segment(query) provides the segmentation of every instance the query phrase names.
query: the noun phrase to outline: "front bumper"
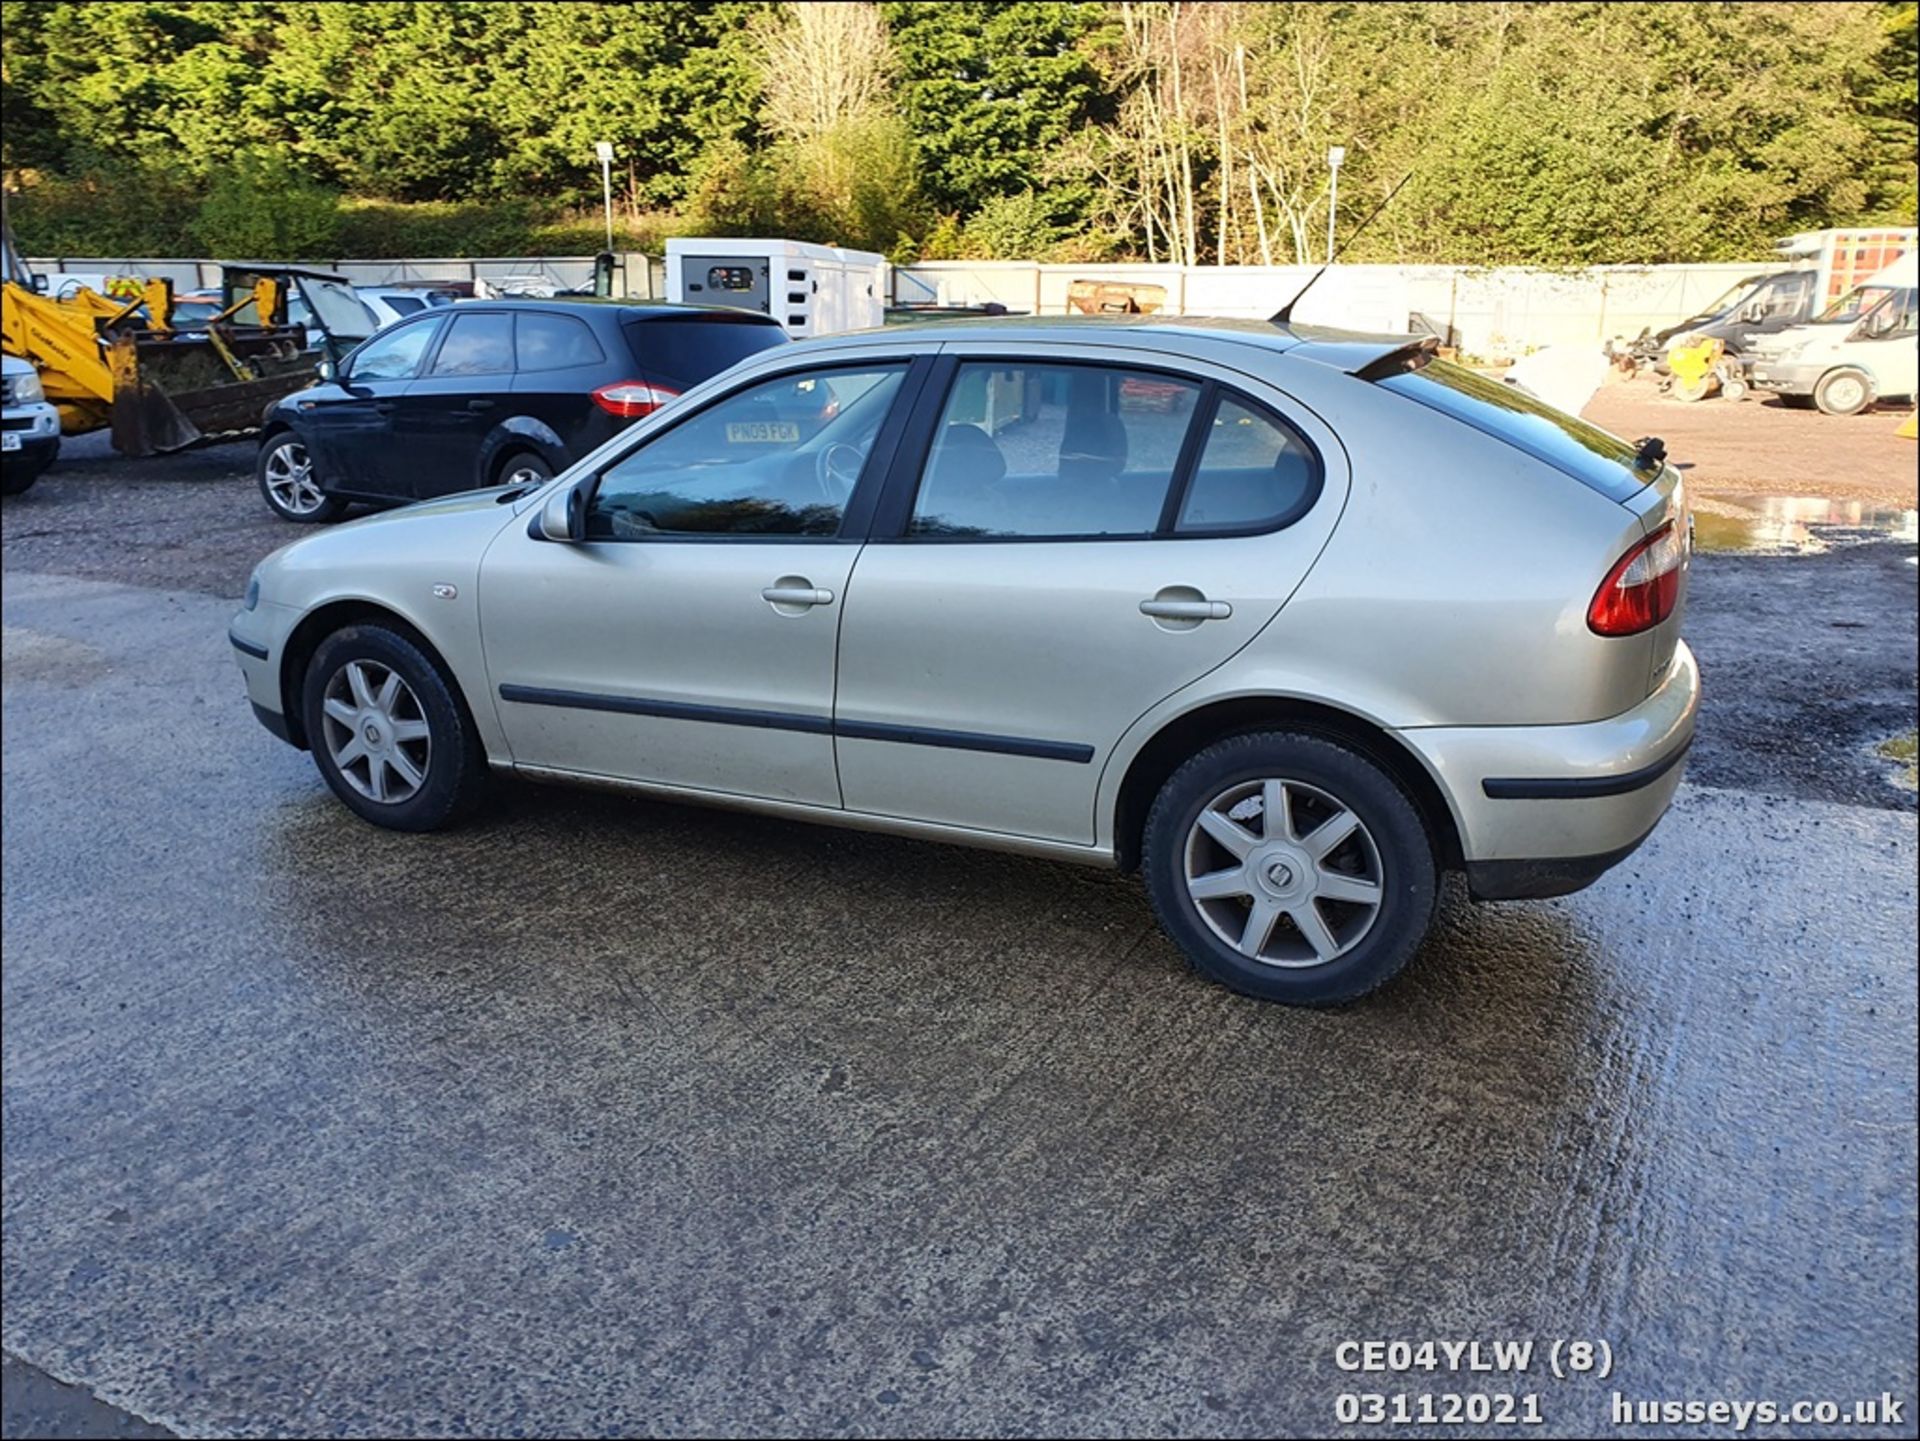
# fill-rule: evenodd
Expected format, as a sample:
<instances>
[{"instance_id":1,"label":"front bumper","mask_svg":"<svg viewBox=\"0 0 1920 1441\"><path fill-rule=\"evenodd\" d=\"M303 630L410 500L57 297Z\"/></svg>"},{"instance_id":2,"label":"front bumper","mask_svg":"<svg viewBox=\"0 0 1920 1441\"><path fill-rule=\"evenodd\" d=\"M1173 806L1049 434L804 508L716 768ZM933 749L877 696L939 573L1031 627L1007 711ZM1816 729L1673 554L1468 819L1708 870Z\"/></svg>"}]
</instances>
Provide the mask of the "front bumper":
<instances>
[{"instance_id":1,"label":"front bumper","mask_svg":"<svg viewBox=\"0 0 1920 1441\"><path fill-rule=\"evenodd\" d=\"M297 745L286 717L280 683L280 661L286 643L302 614L294 608L263 602L253 609L236 612L229 624L228 639L244 681L253 713L263 726L280 739Z\"/></svg>"},{"instance_id":2,"label":"front bumper","mask_svg":"<svg viewBox=\"0 0 1920 1441\"><path fill-rule=\"evenodd\" d=\"M1756 357L1748 364L1746 378L1753 388L1784 394L1811 394L1826 367L1821 363L1804 363Z\"/></svg>"},{"instance_id":3,"label":"front bumper","mask_svg":"<svg viewBox=\"0 0 1920 1441\"><path fill-rule=\"evenodd\" d=\"M0 434L5 437L5 449L0 452L8 462L19 460L40 468L50 464L60 450L61 426L57 409L51 403L36 402L6 407L0 422Z\"/></svg>"},{"instance_id":4,"label":"front bumper","mask_svg":"<svg viewBox=\"0 0 1920 1441\"><path fill-rule=\"evenodd\" d=\"M1679 784L1699 705L1700 673L1690 649L1681 643L1660 686L1634 709L1600 722L1558 726L1415 728L1397 734L1422 757L1450 800L1473 893L1485 899L1561 894L1584 887L1636 849L1665 813Z\"/></svg>"}]
</instances>

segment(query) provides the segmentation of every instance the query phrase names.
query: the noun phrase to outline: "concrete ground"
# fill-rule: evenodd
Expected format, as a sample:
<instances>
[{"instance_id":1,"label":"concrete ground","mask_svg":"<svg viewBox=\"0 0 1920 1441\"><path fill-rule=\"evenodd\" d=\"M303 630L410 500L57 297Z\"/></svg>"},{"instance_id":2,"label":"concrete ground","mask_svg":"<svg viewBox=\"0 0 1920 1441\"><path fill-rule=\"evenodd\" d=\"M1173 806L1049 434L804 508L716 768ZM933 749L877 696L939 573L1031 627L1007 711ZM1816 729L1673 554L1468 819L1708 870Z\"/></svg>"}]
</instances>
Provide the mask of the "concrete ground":
<instances>
[{"instance_id":1,"label":"concrete ground","mask_svg":"<svg viewBox=\"0 0 1920 1441\"><path fill-rule=\"evenodd\" d=\"M1915 1435L1915 813L1868 747L1913 722L1915 568L1891 542L1800 556L1708 555L1697 560L1690 627L1710 691L1688 785L1648 846L1592 890L1564 901L1479 908L1451 895L1433 942L1388 992L1336 1014L1260 1006L1199 982L1155 928L1137 882L1052 864L583 793L510 786L483 822L446 836L402 837L359 824L247 713L223 630L253 560L294 533L265 515L233 447L136 467L77 454L4 512L4 1327L8 1435L92 1434L147 1422L185 1435L632 1434L1334 1434L1343 1393L1532 1392L1554 1436L1607 1428L1610 1400L1903 1399L1905 1419L1875 1434ZM1526 1373L1363 1375L1336 1365L1341 1341L1537 1341ZM1612 1375L1555 1380L1544 1351L1569 1337L1610 1343Z\"/></svg>"}]
</instances>

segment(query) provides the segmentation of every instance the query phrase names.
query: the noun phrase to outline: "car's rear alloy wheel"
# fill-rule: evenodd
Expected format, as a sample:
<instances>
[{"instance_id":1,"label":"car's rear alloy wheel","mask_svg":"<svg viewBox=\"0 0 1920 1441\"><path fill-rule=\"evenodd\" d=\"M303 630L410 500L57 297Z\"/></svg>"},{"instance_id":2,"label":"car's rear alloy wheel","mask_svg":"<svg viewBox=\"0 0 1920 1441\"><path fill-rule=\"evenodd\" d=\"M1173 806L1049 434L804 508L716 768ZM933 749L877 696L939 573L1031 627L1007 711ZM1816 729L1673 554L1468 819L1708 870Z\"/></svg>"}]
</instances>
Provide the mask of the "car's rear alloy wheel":
<instances>
[{"instance_id":1,"label":"car's rear alloy wheel","mask_svg":"<svg viewBox=\"0 0 1920 1441\"><path fill-rule=\"evenodd\" d=\"M1315 967L1335 960L1361 943L1378 918L1383 897L1378 846L1357 814L1327 792L1293 778L1269 777L1230 785L1206 804L1189 830L1184 858L1185 885L1201 917L1218 938L1255 962L1285 968Z\"/></svg>"},{"instance_id":2,"label":"car's rear alloy wheel","mask_svg":"<svg viewBox=\"0 0 1920 1441\"><path fill-rule=\"evenodd\" d=\"M554 473L550 466L540 457L529 452L521 452L509 458L502 467L500 484L504 486L519 486L544 484Z\"/></svg>"},{"instance_id":3,"label":"car's rear alloy wheel","mask_svg":"<svg viewBox=\"0 0 1920 1441\"><path fill-rule=\"evenodd\" d=\"M1874 394L1871 380L1861 372L1853 370L1841 370L1829 373L1821 378L1814 390L1814 402L1824 414L1839 416L1853 415L1866 409L1873 402Z\"/></svg>"},{"instance_id":4,"label":"car's rear alloy wheel","mask_svg":"<svg viewBox=\"0 0 1920 1441\"><path fill-rule=\"evenodd\" d=\"M470 810L482 796L487 765L471 715L440 665L423 651L415 636L375 622L349 626L323 640L310 660L303 687L303 715L306 735L318 769L340 800L364 819L387 828L412 831L436 830Z\"/></svg>"},{"instance_id":5,"label":"car's rear alloy wheel","mask_svg":"<svg viewBox=\"0 0 1920 1441\"><path fill-rule=\"evenodd\" d=\"M294 522L325 522L336 518L346 509L342 502L325 494L319 486L308 449L297 437L289 434L274 438L262 450L259 462L258 479L261 490L271 509L283 518Z\"/></svg>"},{"instance_id":6,"label":"car's rear alloy wheel","mask_svg":"<svg viewBox=\"0 0 1920 1441\"><path fill-rule=\"evenodd\" d=\"M1167 779L1149 814L1142 857L1151 896L1161 924L1202 974L1243 993L1297 1004L1326 1005L1352 999L1381 985L1401 969L1425 936L1436 904L1437 866L1433 843L1413 804L1393 777L1365 755L1322 736L1277 731L1231 736L1200 752Z\"/></svg>"}]
</instances>

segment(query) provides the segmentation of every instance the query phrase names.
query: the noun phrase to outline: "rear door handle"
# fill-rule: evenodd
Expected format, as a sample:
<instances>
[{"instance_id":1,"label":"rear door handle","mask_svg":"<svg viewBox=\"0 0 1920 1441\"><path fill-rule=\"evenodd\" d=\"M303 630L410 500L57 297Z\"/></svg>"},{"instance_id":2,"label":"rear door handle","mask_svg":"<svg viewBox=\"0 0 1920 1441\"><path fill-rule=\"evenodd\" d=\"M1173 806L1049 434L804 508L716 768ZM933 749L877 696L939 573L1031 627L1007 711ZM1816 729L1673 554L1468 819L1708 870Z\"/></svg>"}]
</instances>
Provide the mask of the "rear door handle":
<instances>
[{"instance_id":1,"label":"rear door handle","mask_svg":"<svg viewBox=\"0 0 1920 1441\"><path fill-rule=\"evenodd\" d=\"M477 398L468 400L466 407L469 411L479 412L493 409L495 404L494 400Z\"/></svg>"},{"instance_id":2,"label":"rear door handle","mask_svg":"<svg viewBox=\"0 0 1920 1441\"><path fill-rule=\"evenodd\" d=\"M373 409L377 414L386 415L393 413L397 407L394 402L381 401L374 404Z\"/></svg>"},{"instance_id":3,"label":"rear door handle","mask_svg":"<svg viewBox=\"0 0 1920 1441\"><path fill-rule=\"evenodd\" d=\"M794 585L775 585L762 589L762 598L771 604L807 607L830 604L834 601L834 592L828 589Z\"/></svg>"},{"instance_id":4,"label":"rear door handle","mask_svg":"<svg viewBox=\"0 0 1920 1441\"><path fill-rule=\"evenodd\" d=\"M1233 608L1227 602L1202 600L1173 600L1147 599L1140 602L1139 609L1142 614L1153 618L1196 621L1231 618Z\"/></svg>"}]
</instances>

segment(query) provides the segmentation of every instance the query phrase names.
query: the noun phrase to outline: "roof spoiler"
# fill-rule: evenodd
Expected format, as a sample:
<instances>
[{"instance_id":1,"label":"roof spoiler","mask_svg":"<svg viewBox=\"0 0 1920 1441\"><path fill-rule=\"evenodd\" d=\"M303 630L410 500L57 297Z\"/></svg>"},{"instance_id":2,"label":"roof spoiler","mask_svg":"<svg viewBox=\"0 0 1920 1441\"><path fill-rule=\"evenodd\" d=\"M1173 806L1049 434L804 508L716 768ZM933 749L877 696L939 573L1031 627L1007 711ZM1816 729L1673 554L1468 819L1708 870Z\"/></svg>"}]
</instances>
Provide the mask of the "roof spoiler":
<instances>
[{"instance_id":1,"label":"roof spoiler","mask_svg":"<svg viewBox=\"0 0 1920 1441\"><path fill-rule=\"evenodd\" d=\"M1438 357L1439 343L1437 337L1428 336L1418 338L1378 356L1352 372L1358 379L1374 381L1393 375L1413 372L1425 367Z\"/></svg>"}]
</instances>

